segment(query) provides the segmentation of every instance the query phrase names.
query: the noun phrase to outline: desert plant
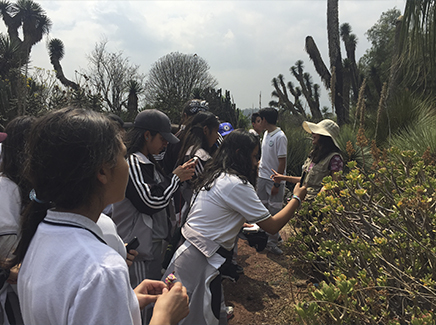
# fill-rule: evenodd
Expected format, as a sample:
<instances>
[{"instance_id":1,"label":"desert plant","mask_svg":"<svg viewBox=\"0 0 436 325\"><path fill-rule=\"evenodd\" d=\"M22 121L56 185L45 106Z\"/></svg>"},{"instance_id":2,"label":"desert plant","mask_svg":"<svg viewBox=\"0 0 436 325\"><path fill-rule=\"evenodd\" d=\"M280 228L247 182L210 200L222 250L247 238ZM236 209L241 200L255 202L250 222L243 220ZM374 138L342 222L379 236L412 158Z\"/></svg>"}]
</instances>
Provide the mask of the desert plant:
<instances>
[{"instance_id":1,"label":"desert plant","mask_svg":"<svg viewBox=\"0 0 436 325\"><path fill-rule=\"evenodd\" d=\"M436 294L436 208L436 167L430 155L422 157L414 151L404 151L392 148L383 152L374 150L375 169L364 171L354 162L349 163L350 172L336 183L329 177L325 179L325 190L319 194L312 206L305 204L300 212L301 219L298 224L305 232L300 231L293 240L298 248L298 259L309 264L323 274L327 282L311 288L312 300L296 305L296 311L304 322L346 324L350 323L371 324L430 324L435 322Z\"/></svg>"},{"instance_id":2,"label":"desert plant","mask_svg":"<svg viewBox=\"0 0 436 325\"><path fill-rule=\"evenodd\" d=\"M434 127L436 123L436 116L434 108L430 105L427 106L425 102L416 108L417 112L415 111L416 117L413 123L409 123L406 127L393 136L391 140L391 145L407 150L416 150L419 155L423 155L428 150L430 155L436 156L436 128Z\"/></svg>"}]
</instances>

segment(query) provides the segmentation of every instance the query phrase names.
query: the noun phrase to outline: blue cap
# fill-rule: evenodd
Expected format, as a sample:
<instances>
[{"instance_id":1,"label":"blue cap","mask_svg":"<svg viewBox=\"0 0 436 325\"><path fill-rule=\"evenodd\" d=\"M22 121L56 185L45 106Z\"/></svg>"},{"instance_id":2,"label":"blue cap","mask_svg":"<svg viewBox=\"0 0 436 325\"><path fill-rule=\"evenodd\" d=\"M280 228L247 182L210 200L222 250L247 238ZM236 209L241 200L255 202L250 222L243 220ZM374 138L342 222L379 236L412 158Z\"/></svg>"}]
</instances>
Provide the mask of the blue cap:
<instances>
[{"instance_id":1,"label":"blue cap","mask_svg":"<svg viewBox=\"0 0 436 325\"><path fill-rule=\"evenodd\" d=\"M224 137L225 136L230 133L234 130L233 126L228 122L225 122L220 124L218 132Z\"/></svg>"}]
</instances>

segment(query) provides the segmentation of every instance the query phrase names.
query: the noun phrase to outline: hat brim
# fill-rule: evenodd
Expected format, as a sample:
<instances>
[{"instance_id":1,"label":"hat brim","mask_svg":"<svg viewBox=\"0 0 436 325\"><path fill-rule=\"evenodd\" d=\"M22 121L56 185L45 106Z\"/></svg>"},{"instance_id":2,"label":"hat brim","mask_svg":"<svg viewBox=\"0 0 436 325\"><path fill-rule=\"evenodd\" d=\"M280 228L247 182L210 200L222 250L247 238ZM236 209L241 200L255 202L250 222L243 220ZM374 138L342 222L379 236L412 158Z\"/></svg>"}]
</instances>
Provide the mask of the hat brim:
<instances>
[{"instance_id":1,"label":"hat brim","mask_svg":"<svg viewBox=\"0 0 436 325\"><path fill-rule=\"evenodd\" d=\"M310 122L304 121L302 125L304 130L307 132L312 134L312 133L330 137L333 141L337 148L338 147L339 149L339 146L336 139L325 129L317 124Z\"/></svg>"},{"instance_id":2,"label":"hat brim","mask_svg":"<svg viewBox=\"0 0 436 325\"><path fill-rule=\"evenodd\" d=\"M3 132L0 132L0 143L4 141L7 137L7 134Z\"/></svg>"},{"instance_id":3,"label":"hat brim","mask_svg":"<svg viewBox=\"0 0 436 325\"><path fill-rule=\"evenodd\" d=\"M169 132L159 132L165 140L172 144L175 144L179 142L180 140L173 134Z\"/></svg>"}]
</instances>

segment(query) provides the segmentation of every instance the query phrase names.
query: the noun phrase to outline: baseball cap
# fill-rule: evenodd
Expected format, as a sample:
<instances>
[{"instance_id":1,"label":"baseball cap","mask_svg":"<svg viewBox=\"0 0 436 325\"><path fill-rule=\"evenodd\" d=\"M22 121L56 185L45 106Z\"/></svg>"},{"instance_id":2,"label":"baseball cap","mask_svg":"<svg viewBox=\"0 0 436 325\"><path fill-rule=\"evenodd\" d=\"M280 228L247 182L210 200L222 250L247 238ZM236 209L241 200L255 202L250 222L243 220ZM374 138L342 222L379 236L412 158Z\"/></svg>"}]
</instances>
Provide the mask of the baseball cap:
<instances>
[{"instance_id":1,"label":"baseball cap","mask_svg":"<svg viewBox=\"0 0 436 325\"><path fill-rule=\"evenodd\" d=\"M171 133L171 122L167 115L160 111L155 109L148 109L141 112L137 115L133 124L134 128L139 128L147 130L157 131L167 141L172 144L178 143L180 141L175 135Z\"/></svg>"},{"instance_id":2,"label":"baseball cap","mask_svg":"<svg viewBox=\"0 0 436 325\"><path fill-rule=\"evenodd\" d=\"M228 122L224 122L219 125L219 129L218 131L223 137L230 133L234 130L233 126Z\"/></svg>"},{"instance_id":3,"label":"baseball cap","mask_svg":"<svg viewBox=\"0 0 436 325\"><path fill-rule=\"evenodd\" d=\"M6 133L2 132L0 132L0 143L4 141L6 139L7 135Z\"/></svg>"}]
</instances>

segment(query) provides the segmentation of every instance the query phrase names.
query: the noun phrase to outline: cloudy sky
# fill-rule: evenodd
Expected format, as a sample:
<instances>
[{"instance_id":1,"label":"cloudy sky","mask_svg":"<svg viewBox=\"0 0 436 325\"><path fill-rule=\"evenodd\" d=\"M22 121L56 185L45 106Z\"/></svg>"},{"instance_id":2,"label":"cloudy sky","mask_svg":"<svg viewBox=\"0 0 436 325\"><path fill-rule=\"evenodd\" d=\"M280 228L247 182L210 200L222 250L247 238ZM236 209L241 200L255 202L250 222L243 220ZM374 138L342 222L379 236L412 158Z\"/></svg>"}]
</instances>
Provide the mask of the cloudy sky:
<instances>
[{"instance_id":1,"label":"cloudy sky","mask_svg":"<svg viewBox=\"0 0 436 325\"><path fill-rule=\"evenodd\" d=\"M132 62L141 66L141 71L146 74L154 62L168 53L177 51L188 54L197 54L209 63L211 74L217 78L220 87L230 91L238 108L255 108L259 106L260 92L262 106L266 106L271 99L272 86L271 79L282 73L287 81L294 81L288 69L298 60L303 60L307 72L311 73L316 83L321 83L304 48L305 37L311 35L314 39L326 63L328 59L326 20L327 0L238 1L49 1L36 0L46 11L53 24L49 37L59 38L64 42L66 55L62 61L65 75L74 80L74 71L87 68L86 55L92 51L96 42L104 38L108 40L107 48L111 51L122 51ZM406 0L339 0L339 24L347 22L351 25L353 33L357 35L358 41L356 58L360 58L369 45L364 33L380 19L381 13L395 7L403 12ZM52 69L45 46L46 39L32 49L32 64L38 67ZM327 99L327 91L322 87L322 105L330 106ZM0 30L5 31L4 25L0 24Z\"/></svg>"}]
</instances>

